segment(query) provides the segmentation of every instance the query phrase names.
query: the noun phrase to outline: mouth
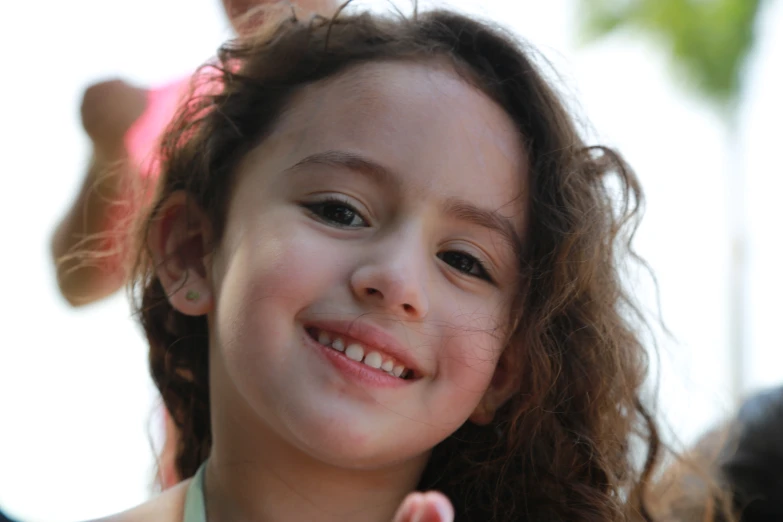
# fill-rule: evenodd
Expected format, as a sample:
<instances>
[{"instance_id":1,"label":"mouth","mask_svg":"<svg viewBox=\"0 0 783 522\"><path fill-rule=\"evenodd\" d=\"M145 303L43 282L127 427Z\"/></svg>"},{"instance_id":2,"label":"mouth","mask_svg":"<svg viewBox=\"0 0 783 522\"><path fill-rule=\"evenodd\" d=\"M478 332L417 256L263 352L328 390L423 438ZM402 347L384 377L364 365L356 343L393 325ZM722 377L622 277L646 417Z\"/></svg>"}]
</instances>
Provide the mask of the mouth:
<instances>
[{"instance_id":1,"label":"mouth","mask_svg":"<svg viewBox=\"0 0 783 522\"><path fill-rule=\"evenodd\" d=\"M339 353L346 358L352 361L363 364L369 368L401 380L409 381L418 378L413 370L406 367L399 361L393 357L380 351L367 346L356 340L333 332L311 326L304 329L311 339L325 347Z\"/></svg>"}]
</instances>

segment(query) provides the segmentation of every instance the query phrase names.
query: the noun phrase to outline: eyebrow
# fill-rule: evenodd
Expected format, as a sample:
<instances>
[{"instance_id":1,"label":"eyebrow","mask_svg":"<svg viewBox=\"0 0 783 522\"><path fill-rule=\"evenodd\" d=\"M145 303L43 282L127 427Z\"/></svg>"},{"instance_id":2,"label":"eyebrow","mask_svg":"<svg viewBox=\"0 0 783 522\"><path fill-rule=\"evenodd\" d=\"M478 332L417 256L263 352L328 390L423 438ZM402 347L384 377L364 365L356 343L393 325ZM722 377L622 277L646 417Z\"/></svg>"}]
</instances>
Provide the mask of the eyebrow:
<instances>
[{"instance_id":1,"label":"eyebrow","mask_svg":"<svg viewBox=\"0 0 783 522\"><path fill-rule=\"evenodd\" d=\"M365 175L380 185L390 185L399 186L400 182L399 177L395 176L391 170L367 158L357 154L344 151L334 150L328 150L309 155L286 170L289 171L295 171L307 166L318 165L340 168L345 168Z\"/></svg>"},{"instance_id":2,"label":"eyebrow","mask_svg":"<svg viewBox=\"0 0 783 522\"><path fill-rule=\"evenodd\" d=\"M320 165L338 168L345 168L367 176L380 185L393 186L399 187L401 183L399 177L390 169L363 156L349 152L337 150L328 150L309 155L286 170L295 171L310 165ZM448 198L442 205L442 212L460 221L466 222L495 232L501 235L517 253L521 252L523 242L521 237L509 219L494 211L481 208L467 201L457 198Z\"/></svg>"},{"instance_id":3,"label":"eyebrow","mask_svg":"<svg viewBox=\"0 0 783 522\"><path fill-rule=\"evenodd\" d=\"M489 210L481 208L469 202L456 198L448 198L443 205L443 212L453 217L458 220L476 225L480 227L488 229L501 235L508 243L516 253L520 253L522 249L523 240L509 219L501 215L496 211Z\"/></svg>"}]
</instances>

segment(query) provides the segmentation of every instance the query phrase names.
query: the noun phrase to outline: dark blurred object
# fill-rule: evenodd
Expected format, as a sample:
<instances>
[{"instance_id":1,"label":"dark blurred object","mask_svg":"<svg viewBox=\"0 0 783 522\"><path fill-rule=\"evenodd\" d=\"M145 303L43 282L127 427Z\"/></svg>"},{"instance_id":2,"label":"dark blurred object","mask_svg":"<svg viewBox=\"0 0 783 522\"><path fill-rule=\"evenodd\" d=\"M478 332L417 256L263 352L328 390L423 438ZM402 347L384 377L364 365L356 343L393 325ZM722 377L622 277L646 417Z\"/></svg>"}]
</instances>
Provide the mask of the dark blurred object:
<instances>
[{"instance_id":1,"label":"dark blurred object","mask_svg":"<svg viewBox=\"0 0 783 522\"><path fill-rule=\"evenodd\" d=\"M15 521L7 516L1 511L0 512L0 522L15 522Z\"/></svg>"},{"instance_id":2,"label":"dark blurred object","mask_svg":"<svg viewBox=\"0 0 783 522\"><path fill-rule=\"evenodd\" d=\"M720 470L732 491L735 508L739 510L742 522L773 521L783 521L783 386L757 395L744 403L739 412L732 428L732 434L722 453L720 460Z\"/></svg>"},{"instance_id":3,"label":"dark blurred object","mask_svg":"<svg viewBox=\"0 0 783 522\"><path fill-rule=\"evenodd\" d=\"M758 394L745 401L735 416L704 434L696 444L672 463L653 486L651 500L657 520L668 522L700 522L704 521L719 522L735 521L746 522L783 522L783 386Z\"/></svg>"}]
</instances>

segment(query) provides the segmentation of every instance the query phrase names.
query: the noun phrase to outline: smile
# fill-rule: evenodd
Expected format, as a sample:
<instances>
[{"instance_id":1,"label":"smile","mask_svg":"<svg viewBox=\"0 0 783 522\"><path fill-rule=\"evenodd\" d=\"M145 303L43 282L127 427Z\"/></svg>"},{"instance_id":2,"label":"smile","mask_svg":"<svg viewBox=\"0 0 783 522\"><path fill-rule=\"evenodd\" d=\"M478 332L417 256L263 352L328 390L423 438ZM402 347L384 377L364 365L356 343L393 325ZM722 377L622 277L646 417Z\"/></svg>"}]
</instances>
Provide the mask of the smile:
<instances>
[{"instance_id":1,"label":"smile","mask_svg":"<svg viewBox=\"0 0 783 522\"><path fill-rule=\"evenodd\" d=\"M307 327L306 332L312 339L320 344L337 352L341 352L346 358L385 373L390 376L405 380L410 380L415 378L414 372L407 368L393 357L367 347L357 341L338 334L314 327Z\"/></svg>"}]
</instances>

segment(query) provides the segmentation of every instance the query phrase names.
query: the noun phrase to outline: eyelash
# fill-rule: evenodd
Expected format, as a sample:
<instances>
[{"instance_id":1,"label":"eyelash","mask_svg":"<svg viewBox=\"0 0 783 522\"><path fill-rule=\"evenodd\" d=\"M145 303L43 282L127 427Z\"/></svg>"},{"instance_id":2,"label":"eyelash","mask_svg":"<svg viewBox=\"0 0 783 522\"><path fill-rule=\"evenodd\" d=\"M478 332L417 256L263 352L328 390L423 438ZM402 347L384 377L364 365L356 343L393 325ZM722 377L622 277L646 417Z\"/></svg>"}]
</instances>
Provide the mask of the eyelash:
<instances>
[{"instance_id":1,"label":"eyelash","mask_svg":"<svg viewBox=\"0 0 783 522\"><path fill-rule=\"evenodd\" d=\"M309 203L302 203L301 205L322 221L333 226L340 228L362 228L369 226L368 221L353 205L346 201L335 197L330 197L320 201ZM323 210L329 207L339 207L350 210L355 216L361 219L364 225L356 226L358 225L343 224L326 216Z\"/></svg>"},{"instance_id":2,"label":"eyelash","mask_svg":"<svg viewBox=\"0 0 783 522\"><path fill-rule=\"evenodd\" d=\"M330 197L320 201L309 203L302 203L301 206L306 209L318 219L330 225L340 228L362 228L369 226L368 221L353 205L346 201L336 197ZM494 284L494 280L490 275L484 264L476 257L466 252L459 250L452 250L436 254L440 260L462 273L488 282ZM340 207L350 211L364 223L364 225L347 225L330 218L325 215L324 210L329 207ZM461 270L447 261L445 257L454 254L467 258L479 272L474 274L470 271Z\"/></svg>"},{"instance_id":3,"label":"eyelash","mask_svg":"<svg viewBox=\"0 0 783 522\"><path fill-rule=\"evenodd\" d=\"M466 252L458 250L452 250L437 254L437 257L457 270L462 273L488 282L494 284L494 281L487 270L484 264L476 257ZM475 274L470 271L461 270L447 262L444 257L450 254L456 254L469 259L474 265L478 269L478 273Z\"/></svg>"}]
</instances>

